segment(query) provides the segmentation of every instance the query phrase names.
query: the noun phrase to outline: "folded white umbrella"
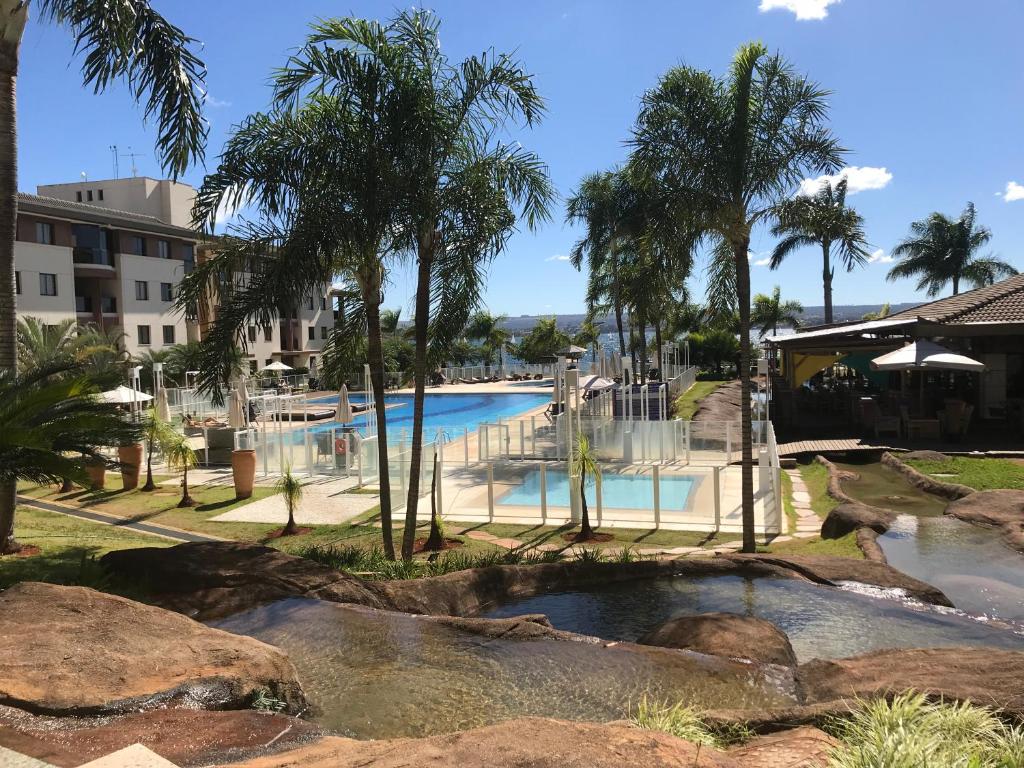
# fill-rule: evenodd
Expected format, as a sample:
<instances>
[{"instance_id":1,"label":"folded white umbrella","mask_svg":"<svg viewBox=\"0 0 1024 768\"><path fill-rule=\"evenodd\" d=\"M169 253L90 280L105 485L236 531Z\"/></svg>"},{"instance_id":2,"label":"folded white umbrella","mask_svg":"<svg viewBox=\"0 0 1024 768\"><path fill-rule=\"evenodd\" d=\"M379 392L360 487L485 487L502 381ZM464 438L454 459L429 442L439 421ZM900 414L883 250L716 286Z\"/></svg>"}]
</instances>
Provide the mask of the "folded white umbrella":
<instances>
[{"instance_id":1,"label":"folded white umbrella","mask_svg":"<svg viewBox=\"0 0 1024 768\"><path fill-rule=\"evenodd\" d=\"M349 395L347 385L343 384L339 392L339 399L336 411L336 421L343 424L347 424L353 422L353 413L349 399Z\"/></svg>"},{"instance_id":2,"label":"folded white umbrella","mask_svg":"<svg viewBox=\"0 0 1024 768\"><path fill-rule=\"evenodd\" d=\"M233 389L230 394L228 414L228 425L235 429L243 429L245 426L245 413L241 395L238 389Z\"/></svg>"},{"instance_id":3,"label":"folded white umbrella","mask_svg":"<svg viewBox=\"0 0 1024 768\"><path fill-rule=\"evenodd\" d=\"M157 417L164 422L170 422L170 413L167 393L166 388L162 388L157 392L155 407Z\"/></svg>"},{"instance_id":4,"label":"folded white umbrella","mask_svg":"<svg viewBox=\"0 0 1024 768\"><path fill-rule=\"evenodd\" d=\"M986 368L984 364L971 358L954 352L934 342L926 340L919 340L908 345L873 359L870 364L871 368L878 371L944 370L982 371Z\"/></svg>"},{"instance_id":5,"label":"folded white umbrella","mask_svg":"<svg viewBox=\"0 0 1024 768\"><path fill-rule=\"evenodd\" d=\"M133 389L123 385L119 385L116 389L99 393L99 399L106 403L125 404L147 402L153 400L153 396L141 391Z\"/></svg>"}]
</instances>

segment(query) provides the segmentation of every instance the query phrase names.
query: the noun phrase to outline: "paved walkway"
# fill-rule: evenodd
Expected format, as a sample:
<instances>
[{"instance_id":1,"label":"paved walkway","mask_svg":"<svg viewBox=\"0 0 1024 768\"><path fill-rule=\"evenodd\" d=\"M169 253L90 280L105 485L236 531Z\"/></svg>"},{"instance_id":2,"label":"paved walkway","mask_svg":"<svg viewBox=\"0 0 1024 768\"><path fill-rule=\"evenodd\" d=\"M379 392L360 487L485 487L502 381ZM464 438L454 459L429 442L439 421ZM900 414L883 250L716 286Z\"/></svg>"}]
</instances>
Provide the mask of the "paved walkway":
<instances>
[{"instance_id":1,"label":"paved walkway","mask_svg":"<svg viewBox=\"0 0 1024 768\"><path fill-rule=\"evenodd\" d=\"M140 533L157 536L181 542L210 542L223 540L218 538L147 523L134 521L130 518L121 517L39 500L26 496L18 495L17 500L18 504L42 510L66 515L102 524L106 524Z\"/></svg>"},{"instance_id":2,"label":"paved walkway","mask_svg":"<svg viewBox=\"0 0 1024 768\"><path fill-rule=\"evenodd\" d=\"M357 485L356 478L321 478L303 482L301 502L295 513L296 522L301 525L337 525L364 514L379 503L378 494L350 493ZM275 495L252 502L212 518L212 522L284 523L287 519L287 511L282 494Z\"/></svg>"}]
</instances>

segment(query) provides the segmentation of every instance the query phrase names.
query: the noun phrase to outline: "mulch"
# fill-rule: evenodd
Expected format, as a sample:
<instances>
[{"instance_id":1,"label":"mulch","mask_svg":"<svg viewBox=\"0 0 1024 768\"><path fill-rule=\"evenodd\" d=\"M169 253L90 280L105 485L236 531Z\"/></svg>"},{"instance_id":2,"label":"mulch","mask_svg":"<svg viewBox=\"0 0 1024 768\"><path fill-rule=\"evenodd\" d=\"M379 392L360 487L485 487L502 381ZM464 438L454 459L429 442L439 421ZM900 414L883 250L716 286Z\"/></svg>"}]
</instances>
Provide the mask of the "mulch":
<instances>
[{"instance_id":1,"label":"mulch","mask_svg":"<svg viewBox=\"0 0 1024 768\"><path fill-rule=\"evenodd\" d=\"M284 530L284 526L281 527L270 532L260 541L264 543L271 540L285 537ZM298 526L295 534L291 534L288 536L299 536L308 534L314 530L314 528L310 526Z\"/></svg>"},{"instance_id":2,"label":"mulch","mask_svg":"<svg viewBox=\"0 0 1024 768\"><path fill-rule=\"evenodd\" d=\"M456 549L465 546L463 542L457 539L451 538L445 538L442 550ZM420 538L415 540L414 545L414 553L419 553L427 551L441 551L439 550L424 550L428 538Z\"/></svg>"}]
</instances>

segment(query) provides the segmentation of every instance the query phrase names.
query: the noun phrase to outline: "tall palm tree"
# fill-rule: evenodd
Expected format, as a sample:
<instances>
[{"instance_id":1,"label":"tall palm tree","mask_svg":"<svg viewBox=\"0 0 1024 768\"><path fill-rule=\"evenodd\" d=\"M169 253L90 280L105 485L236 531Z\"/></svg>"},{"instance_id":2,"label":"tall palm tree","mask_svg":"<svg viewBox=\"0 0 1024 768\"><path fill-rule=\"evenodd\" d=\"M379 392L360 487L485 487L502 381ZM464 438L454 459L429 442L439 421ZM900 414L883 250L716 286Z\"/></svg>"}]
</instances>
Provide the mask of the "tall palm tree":
<instances>
[{"instance_id":1,"label":"tall palm tree","mask_svg":"<svg viewBox=\"0 0 1024 768\"><path fill-rule=\"evenodd\" d=\"M149 409L142 423L142 436L146 444L147 460L147 478L145 484L140 490L146 492L156 491L156 487L153 476L152 465L154 452L158 447L162 450L177 439L178 434L170 424L162 419L155 409Z\"/></svg>"},{"instance_id":2,"label":"tall palm tree","mask_svg":"<svg viewBox=\"0 0 1024 768\"><path fill-rule=\"evenodd\" d=\"M541 363L554 357L558 350L567 346L570 342L570 336L558 328L556 317L538 318L537 322L533 328L523 337L519 343L510 347L514 355L528 364Z\"/></svg>"},{"instance_id":3,"label":"tall palm tree","mask_svg":"<svg viewBox=\"0 0 1024 768\"><path fill-rule=\"evenodd\" d=\"M488 312L481 310L471 316L465 330L465 334L468 339L481 342L481 349L487 365L491 365L497 356L499 366L504 368L504 350L511 337L510 332L502 326L507 319L507 315L493 315Z\"/></svg>"},{"instance_id":4,"label":"tall palm tree","mask_svg":"<svg viewBox=\"0 0 1024 768\"><path fill-rule=\"evenodd\" d=\"M364 335L375 400L382 537L386 556L394 558L380 305L389 267L403 243L395 242L395 232L400 232L408 173L402 162L416 110L413 67L408 49L391 41L389 27L370 21L346 17L314 23L306 42L275 75L274 109L247 117L228 141L216 171L207 176L197 196L194 216L211 228L219 206L240 207L250 203L254 219L232 227L219 252L186 277L179 292L178 305L184 311L217 289L219 272L233 274L252 264L256 267L247 285L218 296L221 308L204 347L204 385L216 392L220 350L245 340L242 330L247 323L270 324L277 320L275 307L297 306L304 297L339 278L355 287L359 302L350 304L328 343Z\"/></svg>"},{"instance_id":5,"label":"tall palm tree","mask_svg":"<svg viewBox=\"0 0 1024 768\"><path fill-rule=\"evenodd\" d=\"M846 206L847 181L844 177L833 187L827 179L814 195L800 195L783 201L776 210L777 220L771 231L773 235L784 237L773 249L770 265L775 270L789 254L802 247L812 245L820 246L823 260L822 273L824 293L825 323L833 323L832 286L837 258L848 272L866 263L868 255L862 217L853 209Z\"/></svg>"},{"instance_id":6,"label":"tall palm tree","mask_svg":"<svg viewBox=\"0 0 1024 768\"><path fill-rule=\"evenodd\" d=\"M771 295L759 294L754 295L751 316L751 325L759 327L761 337L765 336L770 330L773 335L777 333L779 324L794 329L799 327L801 323L801 316L804 310L803 306L799 301L793 300L782 301L780 286L775 286Z\"/></svg>"},{"instance_id":7,"label":"tall palm tree","mask_svg":"<svg viewBox=\"0 0 1024 768\"><path fill-rule=\"evenodd\" d=\"M833 172L840 164L842 150L825 125L828 93L795 72L780 55L770 55L760 43L741 46L725 79L687 66L669 70L657 87L644 95L633 138L634 159L649 174L660 179L666 203L696 239L721 244L720 253L728 253L735 269L740 329L743 550L755 551L750 386L750 281L748 255L752 228L772 217L774 211L808 173Z\"/></svg>"},{"instance_id":8,"label":"tall palm tree","mask_svg":"<svg viewBox=\"0 0 1024 768\"><path fill-rule=\"evenodd\" d=\"M42 21L68 29L75 39L76 51L84 53L83 83L100 92L116 81L124 82L135 100L144 103L144 116L157 118L157 148L165 170L176 178L194 161L203 158L207 127L202 115L204 65L192 51L194 41L156 12L147 0L39 0L32 7L38 10ZM30 3L23 0L0 1L0 370L16 370L17 356L14 252L17 203L17 134L16 89L22 36L28 20ZM12 517L16 490L14 485L0 480L0 520Z\"/></svg>"},{"instance_id":9,"label":"tall palm tree","mask_svg":"<svg viewBox=\"0 0 1024 768\"><path fill-rule=\"evenodd\" d=\"M905 278L918 278L917 291L926 290L929 297L937 296L947 284L951 282L953 295L959 294L961 279L976 287L990 285L1000 279L1017 274L1017 270L1011 265L993 257L978 257L977 252L991 240L990 229L976 224L975 204L968 202L960 217L954 220L938 212L911 224L911 234L892 250L892 255L900 258L886 276L889 281Z\"/></svg>"},{"instance_id":10,"label":"tall palm tree","mask_svg":"<svg viewBox=\"0 0 1024 768\"><path fill-rule=\"evenodd\" d=\"M9 369L0 369L0 475L0 481L15 487L19 480L43 483L74 481L87 484L86 463L98 461L112 468L117 464L102 453L102 449L130 444L138 440L139 428L135 423L123 419L115 405L101 402L94 396L100 389L82 370L81 366L64 360L36 368L27 374L16 375ZM7 509L0 509L0 555L15 552L21 548L14 538L14 505Z\"/></svg>"}]
</instances>

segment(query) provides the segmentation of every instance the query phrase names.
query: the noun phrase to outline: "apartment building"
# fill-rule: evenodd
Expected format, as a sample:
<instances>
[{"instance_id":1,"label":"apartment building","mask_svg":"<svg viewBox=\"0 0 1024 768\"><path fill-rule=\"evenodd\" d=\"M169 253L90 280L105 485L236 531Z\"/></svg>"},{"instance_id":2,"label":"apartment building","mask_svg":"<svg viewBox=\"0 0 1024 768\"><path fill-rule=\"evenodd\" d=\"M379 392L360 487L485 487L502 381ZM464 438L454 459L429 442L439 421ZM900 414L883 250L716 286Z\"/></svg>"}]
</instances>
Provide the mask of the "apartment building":
<instances>
[{"instance_id":1,"label":"apartment building","mask_svg":"<svg viewBox=\"0 0 1024 768\"><path fill-rule=\"evenodd\" d=\"M200 339L216 314L216 306L200 307L198 322L190 322L173 310L173 300L181 278L216 249L216 242L205 242L190 226L195 189L180 182L139 177L38 186L36 195L20 194L15 252L18 314L35 316L50 324L71 317L109 329L123 329L127 351L134 355ZM248 326L243 332L249 368L252 373L277 359L295 367L314 367L334 323L333 301L326 285L323 291L305 298L299 307L291 307L268 327Z\"/></svg>"}]
</instances>

